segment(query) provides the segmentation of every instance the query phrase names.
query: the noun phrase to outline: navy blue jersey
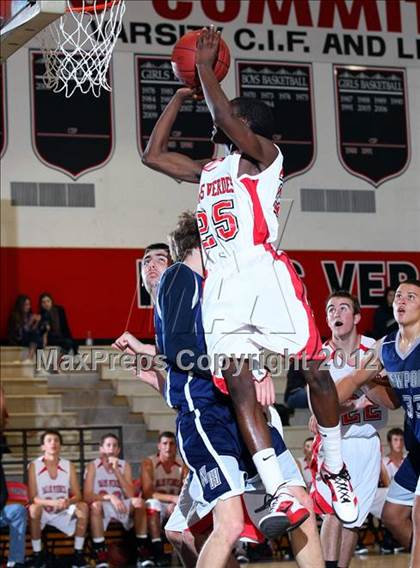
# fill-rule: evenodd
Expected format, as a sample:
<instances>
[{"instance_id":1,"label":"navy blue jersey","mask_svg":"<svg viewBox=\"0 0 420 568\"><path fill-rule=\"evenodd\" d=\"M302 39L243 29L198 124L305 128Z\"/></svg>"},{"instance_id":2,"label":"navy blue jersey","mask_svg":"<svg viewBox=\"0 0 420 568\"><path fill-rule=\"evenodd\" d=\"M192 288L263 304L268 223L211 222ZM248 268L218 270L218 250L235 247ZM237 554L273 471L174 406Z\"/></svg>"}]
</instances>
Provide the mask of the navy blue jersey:
<instances>
[{"instance_id":1,"label":"navy blue jersey","mask_svg":"<svg viewBox=\"0 0 420 568\"><path fill-rule=\"evenodd\" d=\"M201 312L201 303L203 278L183 263L176 263L165 271L160 281L155 309L155 316L156 342L159 352L165 355L167 363L167 376L165 392L165 398L168 405L182 412L189 412L219 402L226 404L225 397L214 387L210 371L206 370L207 364L206 347Z\"/></svg>"},{"instance_id":2,"label":"navy blue jersey","mask_svg":"<svg viewBox=\"0 0 420 568\"><path fill-rule=\"evenodd\" d=\"M406 413L405 429L407 434L407 440L411 440L410 446L420 443L420 339L417 339L413 346L406 353L402 353L399 348L399 331L391 333L384 338L380 352L380 358L383 365L386 370L391 385L400 399L401 404L404 408Z\"/></svg>"}]
</instances>

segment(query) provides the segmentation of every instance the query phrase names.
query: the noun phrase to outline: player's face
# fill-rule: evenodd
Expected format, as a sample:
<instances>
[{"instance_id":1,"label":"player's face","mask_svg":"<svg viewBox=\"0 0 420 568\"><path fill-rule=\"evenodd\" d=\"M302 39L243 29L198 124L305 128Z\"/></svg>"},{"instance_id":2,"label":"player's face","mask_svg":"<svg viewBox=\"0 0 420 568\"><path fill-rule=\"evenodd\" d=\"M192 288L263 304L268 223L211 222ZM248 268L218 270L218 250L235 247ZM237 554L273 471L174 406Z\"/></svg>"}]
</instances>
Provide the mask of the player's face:
<instances>
[{"instance_id":1,"label":"player's face","mask_svg":"<svg viewBox=\"0 0 420 568\"><path fill-rule=\"evenodd\" d=\"M61 445L60 440L58 436L53 434L49 434L45 436L43 444L42 443L42 448L43 452L53 455L57 455L59 454L61 449Z\"/></svg>"},{"instance_id":2,"label":"player's face","mask_svg":"<svg viewBox=\"0 0 420 568\"><path fill-rule=\"evenodd\" d=\"M169 261L167 251L163 249L155 249L147 252L142 261L142 270L141 268L142 279L146 289L149 293L157 286L161 276L168 266Z\"/></svg>"},{"instance_id":3,"label":"player's face","mask_svg":"<svg viewBox=\"0 0 420 568\"><path fill-rule=\"evenodd\" d=\"M174 439L170 437L162 437L158 445L158 450L160 456L165 458L174 460L176 456L176 443Z\"/></svg>"},{"instance_id":4,"label":"player's face","mask_svg":"<svg viewBox=\"0 0 420 568\"><path fill-rule=\"evenodd\" d=\"M334 297L329 300L326 310L328 325L334 336L339 337L345 336L352 332L360 319L360 314L354 314L352 301L350 299L338 297Z\"/></svg>"},{"instance_id":5,"label":"player's face","mask_svg":"<svg viewBox=\"0 0 420 568\"><path fill-rule=\"evenodd\" d=\"M24 313L29 313L31 309L31 303L29 299L26 299L23 305L23 309Z\"/></svg>"},{"instance_id":6,"label":"player's face","mask_svg":"<svg viewBox=\"0 0 420 568\"><path fill-rule=\"evenodd\" d=\"M119 445L118 441L114 438L113 437L109 437L104 440L104 441L100 447L100 454L106 456L112 456L116 457L119 455L120 451Z\"/></svg>"},{"instance_id":7,"label":"player's face","mask_svg":"<svg viewBox=\"0 0 420 568\"><path fill-rule=\"evenodd\" d=\"M393 304L394 317L398 324L405 325L411 325L420 321L420 288L415 285L409 284L400 284L396 292Z\"/></svg>"},{"instance_id":8,"label":"player's face","mask_svg":"<svg viewBox=\"0 0 420 568\"><path fill-rule=\"evenodd\" d=\"M390 446L391 450L397 453L402 453L404 449L404 441L403 436L399 435L395 435L391 436Z\"/></svg>"}]
</instances>

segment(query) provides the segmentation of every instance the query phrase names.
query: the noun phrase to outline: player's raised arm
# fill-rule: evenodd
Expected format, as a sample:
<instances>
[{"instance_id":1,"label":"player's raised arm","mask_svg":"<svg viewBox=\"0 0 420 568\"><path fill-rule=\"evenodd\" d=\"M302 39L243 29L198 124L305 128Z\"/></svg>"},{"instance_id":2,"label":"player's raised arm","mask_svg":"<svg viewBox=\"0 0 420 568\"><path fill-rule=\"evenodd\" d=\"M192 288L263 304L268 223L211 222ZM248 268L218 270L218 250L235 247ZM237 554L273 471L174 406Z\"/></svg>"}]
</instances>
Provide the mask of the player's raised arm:
<instances>
[{"instance_id":1,"label":"player's raised arm","mask_svg":"<svg viewBox=\"0 0 420 568\"><path fill-rule=\"evenodd\" d=\"M178 113L185 99L193 95L193 90L189 88L180 88L174 95L162 113L154 128L143 156L142 161L146 166L179 180L191 182L198 182L200 178L202 167L208 160L200 160L196 161L183 154L169 151L168 148L169 137L174 123Z\"/></svg>"},{"instance_id":2,"label":"player's raised arm","mask_svg":"<svg viewBox=\"0 0 420 568\"><path fill-rule=\"evenodd\" d=\"M267 167L274 161L278 153L275 147L271 141L254 133L242 119L234 114L234 109L222 89L213 71L213 65L218 53L220 34L211 27L211 30L203 29L197 42L196 65L206 102L214 122L238 148L241 152L249 156Z\"/></svg>"}]
</instances>

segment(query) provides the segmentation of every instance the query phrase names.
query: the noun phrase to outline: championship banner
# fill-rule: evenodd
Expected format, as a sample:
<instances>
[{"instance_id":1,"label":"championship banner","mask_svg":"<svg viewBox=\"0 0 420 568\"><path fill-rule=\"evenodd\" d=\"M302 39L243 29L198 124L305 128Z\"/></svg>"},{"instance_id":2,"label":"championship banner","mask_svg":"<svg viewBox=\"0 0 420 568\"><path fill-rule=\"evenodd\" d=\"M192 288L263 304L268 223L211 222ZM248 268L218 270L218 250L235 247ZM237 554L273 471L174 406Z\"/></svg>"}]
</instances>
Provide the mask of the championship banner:
<instances>
[{"instance_id":1,"label":"championship banner","mask_svg":"<svg viewBox=\"0 0 420 568\"><path fill-rule=\"evenodd\" d=\"M410 151L406 78L405 69L378 67L357 67L348 65L344 66L334 65L334 71L336 118L339 156L342 163L349 172L366 180L376 187L385 181L398 176L407 169L410 159Z\"/></svg>"},{"instance_id":2,"label":"championship banner","mask_svg":"<svg viewBox=\"0 0 420 568\"><path fill-rule=\"evenodd\" d=\"M305 172L312 166L315 156L315 147L312 66L308 64L301 64L238 60L236 66L237 94L251 99L260 99L273 109L275 120L275 133L274 140L279 146L284 156L284 173L286 179Z\"/></svg>"},{"instance_id":3,"label":"championship banner","mask_svg":"<svg viewBox=\"0 0 420 568\"><path fill-rule=\"evenodd\" d=\"M147 56L135 55L135 69L137 120L137 140L139 153L142 155L146 147L155 124L175 92L182 86L173 74L170 57L158 56ZM211 140L213 123L204 100L198 101L189 98L183 104L175 122L171 133L168 146L170 151L180 152L187 155L193 159L204 159L214 157L215 147Z\"/></svg>"},{"instance_id":4,"label":"championship banner","mask_svg":"<svg viewBox=\"0 0 420 568\"><path fill-rule=\"evenodd\" d=\"M90 93L83 94L78 90L69 99L62 93L55 93L45 87L43 80L45 65L41 51L30 51L30 58L32 94L31 98L32 124L32 139L35 152L41 161L47 165L65 173L74 179L89 171L103 166L111 157L114 143L113 124L113 106L111 93L103 89L99 98Z\"/></svg>"},{"instance_id":5,"label":"championship banner","mask_svg":"<svg viewBox=\"0 0 420 568\"><path fill-rule=\"evenodd\" d=\"M0 157L2 157L6 148L7 142L7 124L6 101L7 97L6 90L6 65L0 65Z\"/></svg>"}]
</instances>

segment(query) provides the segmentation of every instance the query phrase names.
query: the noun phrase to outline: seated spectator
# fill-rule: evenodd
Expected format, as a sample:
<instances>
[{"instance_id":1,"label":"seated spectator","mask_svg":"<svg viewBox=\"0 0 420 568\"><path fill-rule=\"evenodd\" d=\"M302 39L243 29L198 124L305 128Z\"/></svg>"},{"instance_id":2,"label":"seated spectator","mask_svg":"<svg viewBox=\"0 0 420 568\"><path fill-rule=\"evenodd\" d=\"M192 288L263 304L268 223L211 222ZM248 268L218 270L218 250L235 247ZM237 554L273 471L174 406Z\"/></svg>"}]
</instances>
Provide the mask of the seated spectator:
<instances>
[{"instance_id":1,"label":"seated spectator","mask_svg":"<svg viewBox=\"0 0 420 568\"><path fill-rule=\"evenodd\" d=\"M314 437L309 437L305 439L303 447L303 456L297 458L297 463L304 479L308 491L312 482L312 472L310 467L312 458L312 449L313 445Z\"/></svg>"},{"instance_id":2,"label":"seated spectator","mask_svg":"<svg viewBox=\"0 0 420 568\"><path fill-rule=\"evenodd\" d=\"M146 500L147 515L149 523L149 533L151 538L154 560L159 567L167 565L163 550L163 545L161 539L161 527L163 522L167 520L175 508L187 470L177 458L176 438L172 432L162 432L159 437L157 448L158 454L145 459L142 463L141 475L143 495Z\"/></svg>"},{"instance_id":3,"label":"seated spectator","mask_svg":"<svg viewBox=\"0 0 420 568\"><path fill-rule=\"evenodd\" d=\"M84 543L88 520L88 506L82 500L75 466L69 461L60 457L62 438L60 433L56 430L46 430L41 437L41 448L44 453L30 464L28 473L29 481L29 495L31 503L29 509L30 528L34 558L34 567L39 568L46 568L46 560L42 550L41 535L42 530L47 524L52 526L69 536L75 535L73 563L72 568L84 568L88 566L83 553Z\"/></svg>"},{"instance_id":4,"label":"seated spectator","mask_svg":"<svg viewBox=\"0 0 420 568\"><path fill-rule=\"evenodd\" d=\"M391 482L405 457L404 434L403 430L400 428L392 428L387 433L387 440L390 451L383 459L383 463L389 476L389 483Z\"/></svg>"},{"instance_id":5,"label":"seated spectator","mask_svg":"<svg viewBox=\"0 0 420 568\"><path fill-rule=\"evenodd\" d=\"M7 567L14 567L16 568L25 566L25 548L26 532L27 516L25 507L21 504L12 504L8 503L8 491L2 463L3 454L11 452L1 429L5 427L8 416L5 403L4 391L0 385L0 486L0 528L9 527L9 553L7 563Z\"/></svg>"},{"instance_id":6,"label":"seated spectator","mask_svg":"<svg viewBox=\"0 0 420 568\"><path fill-rule=\"evenodd\" d=\"M41 319L39 315L32 313L30 298L26 295L19 295L16 300L14 307L10 315L8 323L8 336L10 345L20 346L29 348L27 359L23 362L32 362L36 349L42 349L44 346L44 333L45 329L42 328Z\"/></svg>"},{"instance_id":7,"label":"seated spectator","mask_svg":"<svg viewBox=\"0 0 420 568\"><path fill-rule=\"evenodd\" d=\"M301 370L295 370L292 366L287 373L287 383L284 398L285 402L290 409L304 409L309 407L308 402L306 383L304 376Z\"/></svg>"},{"instance_id":8,"label":"seated spectator","mask_svg":"<svg viewBox=\"0 0 420 568\"><path fill-rule=\"evenodd\" d=\"M47 345L60 347L65 355L72 351L76 355L78 352L78 344L73 340L64 308L62 306L54 304L52 296L48 293L44 292L39 296L39 310L40 312L42 325L47 329Z\"/></svg>"},{"instance_id":9,"label":"seated spectator","mask_svg":"<svg viewBox=\"0 0 420 568\"><path fill-rule=\"evenodd\" d=\"M374 313L373 336L376 339L380 339L393 331L398 330L398 324L397 324L393 314L393 303L395 295L395 290L391 287L386 287L381 303Z\"/></svg>"},{"instance_id":10,"label":"seated spectator","mask_svg":"<svg viewBox=\"0 0 420 568\"><path fill-rule=\"evenodd\" d=\"M99 458L88 464L86 471L84 486L84 498L90 506L90 515L91 533L96 564L96 568L109 568L109 559L104 534L111 520L119 522L127 531L131 528L134 521L137 543L137 567L149 566L154 564L149 560L147 545L147 526L146 511L143 499L135 496L135 491L130 464L118 457L120 453L120 442L118 437L111 433L102 436L99 451Z\"/></svg>"},{"instance_id":11,"label":"seated spectator","mask_svg":"<svg viewBox=\"0 0 420 568\"><path fill-rule=\"evenodd\" d=\"M405 457L404 434L403 430L400 428L392 428L387 433L387 440L390 450L388 454L382 458L382 465L385 470L385 474L387 478L386 490L397 472ZM394 538L388 529L384 528L383 535L383 540L380 546L381 554L396 554L405 550L403 546Z\"/></svg>"}]
</instances>

